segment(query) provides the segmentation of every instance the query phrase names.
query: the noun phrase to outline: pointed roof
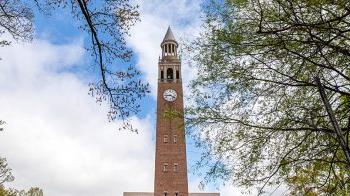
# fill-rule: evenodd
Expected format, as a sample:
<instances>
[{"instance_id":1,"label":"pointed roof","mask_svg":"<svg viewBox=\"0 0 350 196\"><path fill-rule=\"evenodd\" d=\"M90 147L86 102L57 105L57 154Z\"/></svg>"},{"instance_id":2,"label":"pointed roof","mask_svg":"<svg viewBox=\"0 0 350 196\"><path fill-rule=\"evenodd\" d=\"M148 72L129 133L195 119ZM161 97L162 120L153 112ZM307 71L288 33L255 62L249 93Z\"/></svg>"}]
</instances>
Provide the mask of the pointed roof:
<instances>
[{"instance_id":1,"label":"pointed roof","mask_svg":"<svg viewBox=\"0 0 350 196\"><path fill-rule=\"evenodd\" d=\"M163 44L165 41L172 41L176 42L175 36L174 36L172 31L170 27L170 25L167 30L166 34L163 40Z\"/></svg>"}]
</instances>

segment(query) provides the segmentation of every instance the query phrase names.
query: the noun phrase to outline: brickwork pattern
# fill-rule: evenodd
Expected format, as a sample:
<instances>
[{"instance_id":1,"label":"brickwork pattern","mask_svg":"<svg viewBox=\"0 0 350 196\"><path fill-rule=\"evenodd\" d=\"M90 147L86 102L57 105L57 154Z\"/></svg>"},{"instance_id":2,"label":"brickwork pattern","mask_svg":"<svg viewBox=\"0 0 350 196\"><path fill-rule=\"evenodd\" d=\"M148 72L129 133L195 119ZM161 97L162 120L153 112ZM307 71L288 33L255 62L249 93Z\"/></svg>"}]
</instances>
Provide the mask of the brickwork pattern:
<instances>
[{"instance_id":1,"label":"brickwork pattern","mask_svg":"<svg viewBox=\"0 0 350 196\"><path fill-rule=\"evenodd\" d=\"M159 73L160 73L162 69L164 74L168 68L179 71L178 79L175 73L170 81L165 73L161 79L161 74L159 74L158 82L157 101L157 112L156 135L155 177L154 188L154 196L164 196L166 192L168 196L175 196L176 192L180 196L188 196L188 183L187 172L186 149L186 145L184 125L184 121L183 117L169 118L165 117L164 112L169 111L175 111L176 113L183 114L184 110L183 99L183 93L181 77L181 63L177 57L178 56L163 56L158 65ZM177 97L175 101L171 102L165 100L163 96L164 91L171 88L177 92ZM176 136L176 142L173 141Z\"/></svg>"},{"instance_id":2,"label":"brickwork pattern","mask_svg":"<svg viewBox=\"0 0 350 196\"><path fill-rule=\"evenodd\" d=\"M159 61L158 66L157 116L156 129L156 150L154 188L154 193L148 192L124 192L124 196L207 196L220 196L220 193L188 193L187 161L186 158L186 140L185 136L183 112L184 112L183 94L181 74L181 63L177 55L177 47L178 45L170 28L170 26L161 45L162 51L162 57ZM172 89L177 92L177 96L176 100L171 102L167 101L163 98L163 92L168 89ZM175 111L178 114L180 114L177 118L165 117L165 112ZM168 69L173 69L168 71Z\"/></svg>"}]
</instances>

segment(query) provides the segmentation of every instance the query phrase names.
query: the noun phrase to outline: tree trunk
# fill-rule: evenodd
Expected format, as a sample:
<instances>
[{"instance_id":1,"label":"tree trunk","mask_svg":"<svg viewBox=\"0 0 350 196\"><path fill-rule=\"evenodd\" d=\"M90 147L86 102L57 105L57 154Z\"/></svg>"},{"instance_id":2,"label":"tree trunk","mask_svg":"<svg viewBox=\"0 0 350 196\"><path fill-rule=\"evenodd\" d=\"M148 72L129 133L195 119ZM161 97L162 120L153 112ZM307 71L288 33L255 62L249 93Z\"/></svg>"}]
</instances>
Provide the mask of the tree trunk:
<instances>
[{"instance_id":1,"label":"tree trunk","mask_svg":"<svg viewBox=\"0 0 350 196\"><path fill-rule=\"evenodd\" d=\"M350 149L346 142L346 141L342 133L337 120L336 119L334 115L329 102L326 96L324 87L323 86L321 82L319 77L315 77L315 81L316 81L319 92L321 96L321 98L331 122L337 136L337 139L345 155L349 169L350 167Z\"/></svg>"}]
</instances>

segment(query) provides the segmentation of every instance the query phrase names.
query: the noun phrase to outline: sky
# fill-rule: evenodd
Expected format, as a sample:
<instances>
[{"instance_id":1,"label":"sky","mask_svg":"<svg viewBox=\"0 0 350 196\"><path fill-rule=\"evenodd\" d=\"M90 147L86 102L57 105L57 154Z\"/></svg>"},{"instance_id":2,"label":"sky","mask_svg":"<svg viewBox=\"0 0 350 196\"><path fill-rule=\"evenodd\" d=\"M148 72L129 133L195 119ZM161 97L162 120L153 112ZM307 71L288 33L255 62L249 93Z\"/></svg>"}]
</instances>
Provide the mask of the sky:
<instances>
[{"instance_id":1,"label":"sky","mask_svg":"<svg viewBox=\"0 0 350 196\"><path fill-rule=\"evenodd\" d=\"M0 157L6 157L16 180L5 185L9 188L26 189L35 186L42 188L45 196L92 196L101 195L105 196L120 195L124 192L153 191L155 142L155 119L158 57L161 53L160 45L169 24L180 43L194 38L199 33L201 25L201 0L146 0L137 2L140 6L141 21L132 28L126 44L135 52L135 64L143 73L144 79L151 84L151 93L144 101L147 106L143 107L142 115L131 117L132 124L140 129L139 134L117 130L121 123L117 120L111 123L107 118L108 106L104 103L98 105L88 93L89 83L94 81L94 77L86 67L89 62L89 55L84 48L87 38L77 27L76 23L69 16L69 12L60 12L49 17L40 15L35 16L35 36L31 43L19 43L13 42L11 46L0 48L0 117L6 121L5 130L0 133ZM220 192L222 196L242 195L239 190L231 186L214 187L209 185L204 191L197 188L201 178L192 173L191 169L200 150L194 148L189 137L188 146L189 192ZM195 71L184 62L182 66L185 96L190 93L187 87L188 82L195 77Z\"/></svg>"}]
</instances>

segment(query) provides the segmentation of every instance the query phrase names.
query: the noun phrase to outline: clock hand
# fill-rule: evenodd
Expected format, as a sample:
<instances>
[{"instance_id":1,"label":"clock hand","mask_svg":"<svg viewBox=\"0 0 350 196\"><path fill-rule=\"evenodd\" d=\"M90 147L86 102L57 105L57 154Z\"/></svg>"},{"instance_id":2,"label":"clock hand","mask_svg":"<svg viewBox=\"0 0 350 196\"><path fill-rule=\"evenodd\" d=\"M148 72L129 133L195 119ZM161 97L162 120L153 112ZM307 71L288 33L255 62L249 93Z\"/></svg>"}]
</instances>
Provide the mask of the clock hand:
<instances>
[{"instance_id":1,"label":"clock hand","mask_svg":"<svg viewBox=\"0 0 350 196\"><path fill-rule=\"evenodd\" d=\"M170 97L171 99L171 95L165 95L167 99L168 98Z\"/></svg>"}]
</instances>

